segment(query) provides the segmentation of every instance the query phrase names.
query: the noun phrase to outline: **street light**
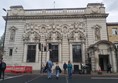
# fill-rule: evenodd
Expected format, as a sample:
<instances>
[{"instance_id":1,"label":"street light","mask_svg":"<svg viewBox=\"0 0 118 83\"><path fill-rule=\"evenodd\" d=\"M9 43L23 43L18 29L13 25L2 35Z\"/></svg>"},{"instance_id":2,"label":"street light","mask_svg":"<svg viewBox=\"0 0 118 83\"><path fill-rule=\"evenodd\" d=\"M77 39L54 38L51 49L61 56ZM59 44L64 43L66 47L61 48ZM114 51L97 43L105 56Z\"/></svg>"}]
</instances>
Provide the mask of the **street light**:
<instances>
[{"instance_id":1,"label":"street light","mask_svg":"<svg viewBox=\"0 0 118 83\"><path fill-rule=\"evenodd\" d=\"M7 13L5 19L5 27L4 32L3 45L3 50L4 52L4 47L5 41L6 31L8 18L8 13L6 9L4 7L3 10Z\"/></svg>"}]
</instances>

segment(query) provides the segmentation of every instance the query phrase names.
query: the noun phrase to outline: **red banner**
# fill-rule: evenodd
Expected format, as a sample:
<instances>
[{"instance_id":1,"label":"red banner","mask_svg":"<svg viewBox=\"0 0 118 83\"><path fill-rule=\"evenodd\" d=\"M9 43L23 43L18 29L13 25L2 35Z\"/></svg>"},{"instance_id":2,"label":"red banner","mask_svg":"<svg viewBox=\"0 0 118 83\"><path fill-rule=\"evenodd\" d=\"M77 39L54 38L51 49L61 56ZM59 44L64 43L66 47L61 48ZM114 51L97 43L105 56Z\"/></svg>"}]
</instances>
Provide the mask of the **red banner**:
<instances>
[{"instance_id":1,"label":"red banner","mask_svg":"<svg viewBox=\"0 0 118 83\"><path fill-rule=\"evenodd\" d=\"M7 66L5 72L8 73L12 73L10 72L17 73L32 73L32 66Z\"/></svg>"},{"instance_id":2,"label":"red banner","mask_svg":"<svg viewBox=\"0 0 118 83\"><path fill-rule=\"evenodd\" d=\"M7 66L5 70L6 73L11 73L11 72L13 68L13 66Z\"/></svg>"}]
</instances>

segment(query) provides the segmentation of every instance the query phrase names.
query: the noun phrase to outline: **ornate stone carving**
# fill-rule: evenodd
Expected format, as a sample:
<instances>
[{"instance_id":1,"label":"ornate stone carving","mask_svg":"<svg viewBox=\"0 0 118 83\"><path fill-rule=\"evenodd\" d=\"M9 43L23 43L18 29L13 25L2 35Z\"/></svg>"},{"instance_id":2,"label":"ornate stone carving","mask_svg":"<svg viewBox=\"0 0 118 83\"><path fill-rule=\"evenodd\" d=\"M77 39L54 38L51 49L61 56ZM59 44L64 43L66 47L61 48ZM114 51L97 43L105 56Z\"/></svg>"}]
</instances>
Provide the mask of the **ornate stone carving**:
<instances>
[{"instance_id":1,"label":"ornate stone carving","mask_svg":"<svg viewBox=\"0 0 118 83\"><path fill-rule=\"evenodd\" d=\"M68 39L71 40L84 40L85 38L84 34L80 31L74 31L76 30L72 31L68 36Z\"/></svg>"},{"instance_id":2,"label":"ornate stone carving","mask_svg":"<svg viewBox=\"0 0 118 83\"><path fill-rule=\"evenodd\" d=\"M48 26L44 24L42 24L38 27L40 27L40 33L46 33L48 28Z\"/></svg>"},{"instance_id":3,"label":"ornate stone carving","mask_svg":"<svg viewBox=\"0 0 118 83\"><path fill-rule=\"evenodd\" d=\"M99 13L100 11L98 6L95 6L91 7L92 14L93 13Z\"/></svg>"},{"instance_id":4,"label":"ornate stone carving","mask_svg":"<svg viewBox=\"0 0 118 83\"><path fill-rule=\"evenodd\" d=\"M61 40L62 38L61 32L60 34L58 31L52 31L47 34L47 39L50 40Z\"/></svg>"},{"instance_id":5,"label":"ornate stone carving","mask_svg":"<svg viewBox=\"0 0 118 83\"><path fill-rule=\"evenodd\" d=\"M67 34L69 30L70 27L68 26L70 25L64 24L60 26L61 30L64 34Z\"/></svg>"},{"instance_id":6,"label":"ornate stone carving","mask_svg":"<svg viewBox=\"0 0 118 83\"><path fill-rule=\"evenodd\" d=\"M23 41L30 42L38 42L40 40L39 29L38 25L30 23L26 23L25 26L25 30L23 34Z\"/></svg>"},{"instance_id":7,"label":"ornate stone carving","mask_svg":"<svg viewBox=\"0 0 118 83\"><path fill-rule=\"evenodd\" d=\"M39 31L39 29L38 25L31 23L26 23L25 26L25 30L26 32L34 30L32 31Z\"/></svg>"},{"instance_id":8,"label":"ornate stone carving","mask_svg":"<svg viewBox=\"0 0 118 83\"><path fill-rule=\"evenodd\" d=\"M23 36L23 41L28 41L29 39L29 35L25 33L24 32L22 38Z\"/></svg>"},{"instance_id":9,"label":"ornate stone carving","mask_svg":"<svg viewBox=\"0 0 118 83\"><path fill-rule=\"evenodd\" d=\"M29 42L36 42L40 40L40 35L36 32L30 31L32 32L24 33L23 36L23 40Z\"/></svg>"}]
</instances>

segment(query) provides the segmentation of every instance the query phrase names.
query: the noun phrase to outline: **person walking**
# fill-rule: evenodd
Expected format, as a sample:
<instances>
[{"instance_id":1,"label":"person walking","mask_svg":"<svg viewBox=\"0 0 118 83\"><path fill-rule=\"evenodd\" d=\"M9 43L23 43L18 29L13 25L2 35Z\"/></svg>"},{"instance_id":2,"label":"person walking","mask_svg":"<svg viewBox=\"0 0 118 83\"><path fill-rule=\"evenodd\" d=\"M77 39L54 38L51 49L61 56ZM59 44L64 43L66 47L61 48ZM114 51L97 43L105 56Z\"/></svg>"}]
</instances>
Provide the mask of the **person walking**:
<instances>
[{"instance_id":1,"label":"person walking","mask_svg":"<svg viewBox=\"0 0 118 83\"><path fill-rule=\"evenodd\" d=\"M68 72L68 77L69 79L72 78L72 65L70 61L68 61L68 66L67 64Z\"/></svg>"},{"instance_id":2,"label":"person walking","mask_svg":"<svg viewBox=\"0 0 118 83\"><path fill-rule=\"evenodd\" d=\"M56 73L56 79L58 79L60 74L62 71L57 62L56 65L55 69Z\"/></svg>"},{"instance_id":3,"label":"person walking","mask_svg":"<svg viewBox=\"0 0 118 83\"><path fill-rule=\"evenodd\" d=\"M111 74L111 67L112 69L110 62L107 66L107 73L109 73L110 72Z\"/></svg>"},{"instance_id":4,"label":"person walking","mask_svg":"<svg viewBox=\"0 0 118 83\"><path fill-rule=\"evenodd\" d=\"M51 60L50 60L46 63L47 69L47 70L48 79L51 79L52 73L52 68L53 64Z\"/></svg>"},{"instance_id":5,"label":"person walking","mask_svg":"<svg viewBox=\"0 0 118 83\"><path fill-rule=\"evenodd\" d=\"M65 61L63 65L64 73L65 75L66 73L67 65Z\"/></svg>"},{"instance_id":6,"label":"person walking","mask_svg":"<svg viewBox=\"0 0 118 83\"><path fill-rule=\"evenodd\" d=\"M6 67L6 63L3 61L3 57L0 62L0 78L1 80L1 76L4 81L4 76Z\"/></svg>"}]
</instances>

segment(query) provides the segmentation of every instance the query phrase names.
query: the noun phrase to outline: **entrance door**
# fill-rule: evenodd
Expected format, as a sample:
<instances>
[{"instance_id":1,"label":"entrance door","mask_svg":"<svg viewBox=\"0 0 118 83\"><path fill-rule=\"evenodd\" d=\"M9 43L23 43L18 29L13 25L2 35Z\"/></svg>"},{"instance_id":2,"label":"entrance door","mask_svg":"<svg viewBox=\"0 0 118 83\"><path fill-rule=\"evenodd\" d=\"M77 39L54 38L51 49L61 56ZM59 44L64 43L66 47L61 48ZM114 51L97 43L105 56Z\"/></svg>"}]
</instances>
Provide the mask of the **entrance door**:
<instances>
[{"instance_id":1,"label":"entrance door","mask_svg":"<svg viewBox=\"0 0 118 83\"><path fill-rule=\"evenodd\" d=\"M74 73L77 73L75 74L79 73L79 65L74 65Z\"/></svg>"},{"instance_id":2,"label":"entrance door","mask_svg":"<svg viewBox=\"0 0 118 83\"><path fill-rule=\"evenodd\" d=\"M58 45L51 45L51 49L52 49L50 52L50 58L52 61L53 62L58 62Z\"/></svg>"},{"instance_id":3,"label":"entrance door","mask_svg":"<svg viewBox=\"0 0 118 83\"><path fill-rule=\"evenodd\" d=\"M101 68L102 71L106 71L107 69L107 65L109 61L109 56L107 55L99 55L99 64Z\"/></svg>"}]
</instances>

